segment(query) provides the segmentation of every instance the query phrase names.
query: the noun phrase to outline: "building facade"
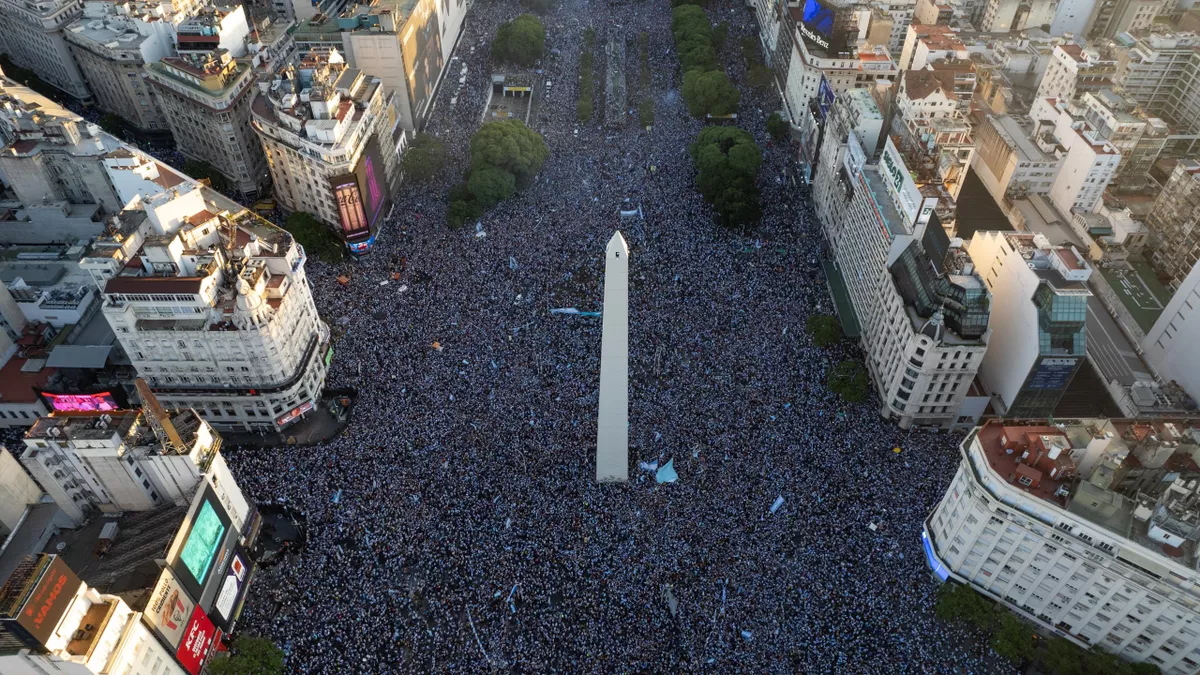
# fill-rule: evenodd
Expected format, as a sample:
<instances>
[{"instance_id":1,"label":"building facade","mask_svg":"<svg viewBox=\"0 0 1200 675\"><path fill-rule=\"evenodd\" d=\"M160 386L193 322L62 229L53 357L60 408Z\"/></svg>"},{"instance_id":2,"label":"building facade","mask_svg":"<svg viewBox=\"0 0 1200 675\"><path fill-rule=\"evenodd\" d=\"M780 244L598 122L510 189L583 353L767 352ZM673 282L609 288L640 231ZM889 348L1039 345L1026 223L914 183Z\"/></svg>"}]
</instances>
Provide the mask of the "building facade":
<instances>
[{"instance_id":1,"label":"building facade","mask_svg":"<svg viewBox=\"0 0 1200 675\"><path fill-rule=\"evenodd\" d=\"M1128 421L1086 420L1071 426L1015 426L992 420L968 435L961 446L962 462L945 495L928 518L922 537L928 562L937 577L967 584L1045 630L1086 648L1094 646L1131 661L1152 663L1170 675L1200 673L1200 596L1196 591L1195 543L1197 538L1197 432L1169 423L1142 424Z\"/></svg>"},{"instance_id":2,"label":"building facade","mask_svg":"<svg viewBox=\"0 0 1200 675\"><path fill-rule=\"evenodd\" d=\"M1087 304L1091 294L1086 284L1092 271L1081 255L1071 247L1053 246L1040 234L1001 232L977 232L969 243L969 252L991 294L992 335L979 372L981 381L997 414L1007 418L1042 419L1050 417L1086 357L1086 332Z\"/></svg>"},{"instance_id":3,"label":"building facade","mask_svg":"<svg viewBox=\"0 0 1200 675\"><path fill-rule=\"evenodd\" d=\"M355 253L367 252L390 209L391 196L401 180L399 159L406 137L395 107L396 96L388 92L381 79L349 67L336 49L326 52L313 51L280 68L252 103L253 125L269 163L278 203L284 210L310 213L337 233Z\"/></svg>"},{"instance_id":4,"label":"building facade","mask_svg":"<svg viewBox=\"0 0 1200 675\"><path fill-rule=\"evenodd\" d=\"M1196 264L1177 286L1171 299L1141 344L1146 360L1162 380L1177 383L1195 401L1200 401L1200 359L1196 359L1196 345L1200 343L1200 313L1196 312L1200 305L1200 264Z\"/></svg>"},{"instance_id":5,"label":"building facade","mask_svg":"<svg viewBox=\"0 0 1200 675\"><path fill-rule=\"evenodd\" d=\"M144 2L121 5L105 2L86 2L82 15L67 27L64 34L72 54L91 90L99 107L120 117L140 131L166 132L166 121L158 107L142 70L144 65L174 53L175 29L171 5Z\"/></svg>"},{"instance_id":6,"label":"building facade","mask_svg":"<svg viewBox=\"0 0 1200 675\"><path fill-rule=\"evenodd\" d=\"M1177 288L1190 273L1200 258L1200 162L1193 160L1179 160L1146 218L1146 224L1150 232L1151 262L1160 276L1167 280L1168 287Z\"/></svg>"},{"instance_id":7,"label":"building facade","mask_svg":"<svg viewBox=\"0 0 1200 675\"><path fill-rule=\"evenodd\" d=\"M145 66L156 97L170 127L178 149L187 157L206 163L225 176L232 189L247 199L259 196L269 186L269 173L262 149L250 127L250 107L256 80L252 62L244 59L235 59L226 51L216 51L165 58Z\"/></svg>"},{"instance_id":8,"label":"building facade","mask_svg":"<svg viewBox=\"0 0 1200 675\"><path fill-rule=\"evenodd\" d=\"M1134 100L1152 114L1160 116L1168 122L1192 133L1200 133L1200 35L1189 33L1163 33L1154 32L1135 37L1119 33L1108 45L1108 51L1112 53L1115 63L1114 83L1123 94Z\"/></svg>"},{"instance_id":9,"label":"building facade","mask_svg":"<svg viewBox=\"0 0 1200 675\"><path fill-rule=\"evenodd\" d=\"M64 36L65 28L80 15L84 4L82 0L53 0L35 3L16 0L0 0L0 31L9 56L16 65L33 71L43 80L73 98L84 103L91 102L91 94L86 81L72 57Z\"/></svg>"},{"instance_id":10,"label":"building facade","mask_svg":"<svg viewBox=\"0 0 1200 675\"><path fill-rule=\"evenodd\" d=\"M820 164L813 187L813 197L834 264L845 281L867 355L867 366L882 401L881 416L897 420L902 429L915 425L948 427L973 424L977 414L963 412L987 344L989 314L987 289L974 271L968 254L946 236L936 213L938 198L925 196L912 180L896 147L887 138L878 161L870 158L854 132L843 124L852 117L838 110L854 106L853 95L866 92L851 92L838 98L822 143Z\"/></svg>"}]
</instances>

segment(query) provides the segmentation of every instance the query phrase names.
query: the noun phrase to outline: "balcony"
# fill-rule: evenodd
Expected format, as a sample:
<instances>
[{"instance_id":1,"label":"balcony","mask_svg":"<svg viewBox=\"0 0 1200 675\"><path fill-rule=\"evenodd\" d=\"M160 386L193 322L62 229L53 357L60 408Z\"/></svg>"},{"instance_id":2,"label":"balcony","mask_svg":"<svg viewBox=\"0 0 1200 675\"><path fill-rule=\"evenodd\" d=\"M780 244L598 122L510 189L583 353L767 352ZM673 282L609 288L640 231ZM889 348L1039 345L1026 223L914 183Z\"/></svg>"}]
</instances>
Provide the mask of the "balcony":
<instances>
[{"instance_id":1,"label":"balcony","mask_svg":"<svg viewBox=\"0 0 1200 675\"><path fill-rule=\"evenodd\" d=\"M117 609L117 602L102 602L92 604L81 620L79 625L72 635L66 649L67 653L73 657L82 657L81 661L86 662L91 656L111 616Z\"/></svg>"}]
</instances>

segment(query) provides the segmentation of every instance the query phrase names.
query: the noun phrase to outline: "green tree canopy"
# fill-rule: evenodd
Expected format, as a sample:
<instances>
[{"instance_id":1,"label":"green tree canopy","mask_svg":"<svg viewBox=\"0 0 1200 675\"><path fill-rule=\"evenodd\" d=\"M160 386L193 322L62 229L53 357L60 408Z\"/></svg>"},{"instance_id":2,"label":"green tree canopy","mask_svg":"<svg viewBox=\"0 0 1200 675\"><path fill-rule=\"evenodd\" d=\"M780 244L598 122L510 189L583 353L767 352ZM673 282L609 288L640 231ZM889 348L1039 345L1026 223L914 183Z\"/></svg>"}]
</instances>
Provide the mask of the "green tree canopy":
<instances>
[{"instance_id":1,"label":"green tree canopy","mask_svg":"<svg viewBox=\"0 0 1200 675\"><path fill-rule=\"evenodd\" d=\"M447 215L448 224L454 227L458 227L472 220L479 218L483 213L483 208L476 200L452 200L449 205Z\"/></svg>"},{"instance_id":2,"label":"green tree canopy","mask_svg":"<svg viewBox=\"0 0 1200 675\"><path fill-rule=\"evenodd\" d=\"M345 259L345 244L333 233L331 229L307 212L293 212L285 222L284 227L306 251L310 255L315 256L328 263L337 263Z\"/></svg>"},{"instance_id":3,"label":"green tree canopy","mask_svg":"<svg viewBox=\"0 0 1200 675\"><path fill-rule=\"evenodd\" d=\"M847 402L861 402L867 398L868 392L867 373L861 362L850 360L846 360L841 362L830 371L827 384L830 390L839 395Z\"/></svg>"},{"instance_id":4,"label":"green tree canopy","mask_svg":"<svg viewBox=\"0 0 1200 675\"><path fill-rule=\"evenodd\" d=\"M444 143L434 135L426 133L419 133L403 155L403 170L406 178L419 182L428 181L440 173L445 164L446 158L446 151Z\"/></svg>"},{"instance_id":5,"label":"green tree canopy","mask_svg":"<svg viewBox=\"0 0 1200 675\"><path fill-rule=\"evenodd\" d=\"M732 126L706 127L688 149L699 174L697 181L700 191L706 195L715 195L719 188L742 178L754 181L762 161L761 152L748 132Z\"/></svg>"},{"instance_id":6,"label":"green tree canopy","mask_svg":"<svg viewBox=\"0 0 1200 675\"><path fill-rule=\"evenodd\" d=\"M816 346L823 348L836 344L843 336L840 323L836 317L827 315L814 315L809 317L806 323L806 330L812 338Z\"/></svg>"},{"instance_id":7,"label":"green tree canopy","mask_svg":"<svg viewBox=\"0 0 1200 675\"><path fill-rule=\"evenodd\" d=\"M691 4L686 4L673 8L672 13L672 20L671 27L673 35L678 39L680 30L686 30L690 32L699 30L707 33L711 31L711 25L706 13L701 7Z\"/></svg>"},{"instance_id":8,"label":"green tree canopy","mask_svg":"<svg viewBox=\"0 0 1200 675\"><path fill-rule=\"evenodd\" d=\"M521 120L510 119L486 124L470 139L471 171L489 166L501 169L514 175L518 188L529 184L548 156L549 150L541 136L527 127Z\"/></svg>"},{"instance_id":9,"label":"green tree canopy","mask_svg":"<svg viewBox=\"0 0 1200 675\"><path fill-rule=\"evenodd\" d=\"M938 589L935 607L935 613L938 618L948 622L957 621L964 621L980 629L991 630L996 622L996 614L992 605L969 586L956 583L945 583Z\"/></svg>"},{"instance_id":10,"label":"green tree canopy","mask_svg":"<svg viewBox=\"0 0 1200 675\"><path fill-rule=\"evenodd\" d=\"M769 117L766 124L766 128L770 136L776 141L781 141L787 138L790 132L790 124L777 112L773 112Z\"/></svg>"},{"instance_id":11,"label":"green tree canopy","mask_svg":"<svg viewBox=\"0 0 1200 675\"><path fill-rule=\"evenodd\" d=\"M498 29L492 44L492 57L498 60L528 67L533 65L543 56L545 44L545 29L539 19L531 14L522 14L514 19L504 23Z\"/></svg>"},{"instance_id":12,"label":"green tree canopy","mask_svg":"<svg viewBox=\"0 0 1200 675\"><path fill-rule=\"evenodd\" d=\"M690 113L695 117L728 115L736 112L740 98L740 92L734 87L725 73L721 71L710 71L690 70L685 73L682 92Z\"/></svg>"},{"instance_id":13,"label":"green tree canopy","mask_svg":"<svg viewBox=\"0 0 1200 675\"><path fill-rule=\"evenodd\" d=\"M713 28L711 35L712 46L714 50L719 51L723 48L728 37L729 30L729 26L728 22L722 22Z\"/></svg>"},{"instance_id":14,"label":"green tree canopy","mask_svg":"<svg viewBox=\"0 0 1200 675\"><path fill-rule=\"evenodd\" d=\"M281 675L284 671L284 653L269 640L259 637L241 636L236 639L230 654L226 657L213 659L208 666L209 675Z\"/></svg>"},{"instance_id":15,"label":"green tree canopy","mask_svg":"<svg viewBox=\"0 0 1200 675\"><path fill-rule=\"evenodd\" d=\"M467 183L468 189L482 208L487 209L514 194L516 189L515 179L514 175L502 169L492 166L483 166L470 172Z\"/></svg>"},{"instance_id":16,"label":"green tree canopy","mask_svg":"<svg viewBox=\"0 0 1200 675\"><path fill-rule=\"evenodd\" d=\"M1033 629L1009 612L1000 612L998 627L992 638L990 645L995 652L1001 656L1016 664L1020 664L1032 657L1036 647Z\"/></svg>"}]
</instances>

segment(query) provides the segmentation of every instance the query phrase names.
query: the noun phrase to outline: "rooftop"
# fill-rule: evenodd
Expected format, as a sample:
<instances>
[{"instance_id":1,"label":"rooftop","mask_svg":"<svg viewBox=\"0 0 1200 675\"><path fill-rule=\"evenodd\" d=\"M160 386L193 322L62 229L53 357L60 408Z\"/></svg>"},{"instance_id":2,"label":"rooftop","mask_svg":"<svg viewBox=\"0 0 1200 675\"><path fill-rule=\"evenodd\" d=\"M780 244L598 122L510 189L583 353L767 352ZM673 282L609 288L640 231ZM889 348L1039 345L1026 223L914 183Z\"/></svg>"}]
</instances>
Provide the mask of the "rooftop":
<instances>
[{"instance_id":1,"label":"rooftop","mask_svg":"<svg viewBox=\"0 0 1200 675\"><path fill-rule=\"evenodd\" d=\"M1007 115L989 116L988 119L994 130L1005 140L1008 145L1018 156L1019 161L1038 163L1056 163L1056 158L1044 152L1030 138L1031 127L1025 127L1014 117Z\"/></svg>"}]
</instances>

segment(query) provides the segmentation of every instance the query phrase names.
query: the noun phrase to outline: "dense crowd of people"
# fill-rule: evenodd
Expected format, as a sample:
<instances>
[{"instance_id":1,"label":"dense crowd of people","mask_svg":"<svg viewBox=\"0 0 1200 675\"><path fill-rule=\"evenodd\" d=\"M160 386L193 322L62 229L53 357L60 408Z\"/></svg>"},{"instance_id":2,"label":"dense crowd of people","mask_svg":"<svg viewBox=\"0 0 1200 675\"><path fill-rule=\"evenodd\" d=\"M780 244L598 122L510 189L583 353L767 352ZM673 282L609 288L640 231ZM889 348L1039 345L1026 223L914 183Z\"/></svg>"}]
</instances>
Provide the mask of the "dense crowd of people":
<instances>
[{"instance_id":1,"label":"dense crowd of people","mask_svg":"<svg viewBox=\"0 0 1200 675\"><path fill-rule=\"evenodd\" d=\"M925 564L918 534L957 466L956 439L947 434L903 432L877 416L878 403L846 404L825 389L824 372L843 357L862 358L851 344L818 350L803 329L808 315L833 312L819 269L820 236L803 190L788 176L795 149L768 142L764 121L780 104L777 92L744 87L738 122L764 146L761 223L743 232L719 228L695 189L687 147L702 127L684 108L665 0L613 4L567 0L544 17L548 38L540 75L554 82L553 96L536 104L529 124L545 136L551 154L534 185L462 229L446 226L444 192L466 168L468 139L481 122L491 72L487 45L498 24L523 11L514 0L478 0L427 129L447 142L451 161L444 182L405 185L374 253L338 267L309 262L319 308L337 336L330 383L360 390L351 424L339 437L313 447L232 448L227 453L241 488L255 501L290 504L307 515L308 545L282 563L259 572L239 630L269 637L285 648L290 673L664 672L985 672L998 667L987 649L932 616L936 585ZM630 242L630 482L602 485L593 482L601 320L549 312L555 308L601 311L605 242L620 227ZM574 101L583 30L597 30L598 68L606 65L599 44L615 31L629 36L628 81L638 81L637 32L648 32L656 120L651 130L639 129L635 109L623 129L576 122ZM722 57L736 82L744 80L739 40L755 30L752 11L730 0L708 6L714 23L731 23ZM648 467L672 459L679 480L659 485ZM624 201L642 208L644 220L619 222L618 211Z\"/></svg>"}]
</instances>

